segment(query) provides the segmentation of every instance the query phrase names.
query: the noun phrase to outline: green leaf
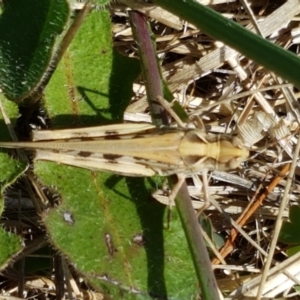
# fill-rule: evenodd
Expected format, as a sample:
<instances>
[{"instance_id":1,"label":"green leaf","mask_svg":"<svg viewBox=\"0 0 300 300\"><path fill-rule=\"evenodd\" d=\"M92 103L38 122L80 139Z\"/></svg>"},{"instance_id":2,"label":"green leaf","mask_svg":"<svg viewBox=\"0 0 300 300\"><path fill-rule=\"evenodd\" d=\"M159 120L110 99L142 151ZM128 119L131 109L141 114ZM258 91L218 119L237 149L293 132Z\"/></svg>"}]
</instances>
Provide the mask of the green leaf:
<instances>
[{"instance_id":1,"label":"green leaf","mask_svg":"<svg viewBox=\"0 0 300 300\"><path fill-rule=\"evenodd\" d=\"M3 195L5 189L13 183L25 170L26 166L22 163L17 160L12 159L4 150L0 150L0 189L1 193L0 200L0 215L2 214L4 207L4 199ZM0 226L0 270L4 269L11 260L16 254L22 250L21 239L16 235L6 231ZM18 113L17 107L11 102L6 102L4 106L8 115L13 120L15 119ZM9 134L4 124L3 118L0 112L0 140L8 139Z\"/></svg>"},{"instance_id":2,"label":"green leaf","mask_svg":"<svg viewBox=\"0 0 300 300\"><path fill-rule=\"evenodd\" d=\"M7 98L16 102L20 101L31 93L33 89L37 87L49 64L55 48L55 42L57 37L63 30L68 20L69 12L69 7L67 2L63 0L11 0L3 2L5 5L4 10L0 17L0 86Z\"/></svg>"},{"instance_id":3,"label":"green leaf","mask_svg":"<svg viewBox=\"0 0 300 300\"><path fill-rule=\"evenodd\" d=\"M300 245L292 247L290 247L286 252L289 257L290 257L296 254L300 251Z\"/></svg>"},{"instance_id":4,"label":"green leaf","mask_svg":"<svg viewBox=\"0 0 300 300\"><path fill-rule=\"evenodd\" d=\"M107 12L94 11L87 19L68 50L45 91L45 107L53 125L57 128L62 127L81 127L85 125L92 125L110 123L112 119L121 122L124 110L133 94L132 89L132 82L137 76L140 70L137 60L125 58L112 49L110 22L110 18Z\"/></svg>"},{"instance_id":5,"label":"green leaf","mask_svg":"<svg viewBox=\"0 0 300 300\"><path fill-rule=\"evenodd\" d=\"M0 228L0 270L2 270L7 267L7 266L12 260L14 256L21 252L22 248L22 244L20 239L17 235L10 233L6 231L2 228Z\"/></svg>"},{"instance_id":6,"label":"green leaf","mask_svg":"<svg viewBox=\"0 0 300 300\"><path fill-rule=\"evenodd\" d=\"M289 217L290 221L288 223L288 221L283 223L279 237L279 240L284 243L289 244L295 244L300 243L299 229L300 227L300 207L298 206L292 206L290 209L289 213Z\"/></svg>"},{"instance_id":7,"label":"green leaf","mask_svg":"<svg viewBox=\"0 0 300 300\"><path fill-rule=\"evenodd\" d=\"M8 155L7 150L0 149L0 166L1 170L0 175L0 183L1 195L6 187L10 185L25 171L26 165L17 160L13 159ZM18 110L17 106L13 103L7 101L3 101L3 95L0 100L3 102L3 106L5 110L7 115L10 119L13 125L18 115ZM0 140L9 140L10 136L2 115L0 111ZM3 208L1 201L0 208L0 215L2 212Z\"/></svg>"},{"instance_id":8,"label":"green leaf","mask_svg":"<svg viewBox=\"0 0 300 300\"><path fill-rule=\"evenodd\" d=\"M45 215L44 220L50 234L51 241L86 276L95 287L116 297L122 289L126 300L132 290L136 290L138 294L146 296L148 292L163 298L167 294L178 299L184 299L196 294L197 281L194 275L193 267L185 238L177 214L173 213L170 222L170 229L166 229L168 220L166 207L149 198L149 181L143 179L125 178L111 174L99 174L86 170L71 168L65 171L65 167L54 164L36 164L38 174L44 168L40 179L49 186L55 186L55 190L61 195L62 203L58 208ZM45 168L49 168L47 173Z\"/></svg>"},{"instance_id":9,"label":"green leaf","mask_svg":"<svg viewBox=\"0 0 300 300\"><path fill-rule=\"evenodd\" d=\"M298 285L292 287L298 292L299 296L300 294L300 286Z\"/></svg>"},{"instance_id":10,"label":"green leaf","mask_svg":"<svg viewBox=\"0 0 300 300\"><path fill-rule=\"evenodd\" d=\"M61 204L43 217L51 241L94 286L112 296L119 297L121 291L124 299L151 299L149 294L162 298L168 295L172 298L183 299L194 298L197 293L197 282L185 237L181 227L181 223L176 213L172 211L172 218L168 221L165 207L151 199L151 193L158 185L156 179L126 178L107 173L94 172L87 170L45 162L37 162L35 166L35 171L42 183L51 188L61 199ZM100 124L121 121L123 112L132 94L132 83L139 70L137 61L123 57L111 49L110 15L104 11L95 11L88 17L59 66L45 92L45 107L55 127L70 127ZM170 228L166 229L169 221ZM132 293L135 289L137 294Z\"/></svg>"}]
</instances>

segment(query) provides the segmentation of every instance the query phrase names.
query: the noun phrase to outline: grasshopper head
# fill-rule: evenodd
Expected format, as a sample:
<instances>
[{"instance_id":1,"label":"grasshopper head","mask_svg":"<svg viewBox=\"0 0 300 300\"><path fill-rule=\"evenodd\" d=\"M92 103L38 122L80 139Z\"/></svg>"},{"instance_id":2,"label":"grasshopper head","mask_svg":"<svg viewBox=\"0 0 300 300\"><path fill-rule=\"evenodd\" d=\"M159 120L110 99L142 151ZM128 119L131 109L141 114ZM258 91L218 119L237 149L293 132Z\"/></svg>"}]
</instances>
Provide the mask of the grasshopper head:
<instances>
[{"instance_id":1,"label":"grasshopper head","mask_svg":"<svg viewBox=\"0 0 300 300\"><path fill-rule=\"evenodd\" d=\"M219 157L218 161L221 163L225 164L228 169L234 169L238 167L239 167L240 163L248 159L249 155L249 150L244 147L241 142L237 137L233 137L231 141L227 140L220 140L219 148L220 147Z\"/></svg>"}]
</instances>

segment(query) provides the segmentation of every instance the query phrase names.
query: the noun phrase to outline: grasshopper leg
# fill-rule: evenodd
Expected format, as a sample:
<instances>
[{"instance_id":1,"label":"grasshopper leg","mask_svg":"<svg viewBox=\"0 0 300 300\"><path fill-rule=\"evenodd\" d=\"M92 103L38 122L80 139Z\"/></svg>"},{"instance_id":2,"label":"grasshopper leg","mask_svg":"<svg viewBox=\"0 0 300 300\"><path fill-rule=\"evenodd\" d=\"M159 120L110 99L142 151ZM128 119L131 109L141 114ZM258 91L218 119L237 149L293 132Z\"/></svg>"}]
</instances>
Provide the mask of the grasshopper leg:
<instances>
[{"instance_id":1,"label":"grasshopper leg","mask_svg":"<svg viewBox=\"0 0 300 300\"><path fill-rule=\"evenodd\" d=\"M204 200L204 204L199 208L197 208L197 213L200 214L210 206L210 197L208 189L208 171L209 170L205 169L202 172L202 188ZM178 192L184 182L185 182L186 176L182 174L178 175L176 176L178 176L178 180L171 192L168 196L168 199L170 204L168 205L174 205L174 200L177 195Z\"/></svg>"},{"instance_id":2,"label":"grasshopper leg","mask_svg":"<svg viewBox=\"0 0 300 300\"><path fill-rule=\"evenodd\" d=\"M177 175L178 179L178 180L174 187L173 187L171 192L168 197L170 203L174 203L174 200L178 193L178 192L185 181L186 177L185 175Z\"/></svg>"},{"instance_id":3,"label":"grasshopper leg","mask_svg":"<svg viewBox=\"0 0 300 300\"><path fill-rule=\"evenodd\" d=\"M162 97L161 96L157 96L156 100L168 113L177 123L181 128L186 128L187 126L187 124L183 122L182 121L179 117L174 111L172 108L173 105L174 104L170 103Z\"/></svg>"},{"instance_id":4,"label":"grasshopper leg","mask_svg":"<svg viewBox=\"0 0 300 300\"><path fill-rule=\"evenodd\" d=\"M203 206L198 210L198 214L202 213L205 210L210 206L210 198L208 188L208 170L206 169L205 168L202 172L202 182L203 184L202 188L203 192L204 202Z\"/></svg>"}]
</instances>

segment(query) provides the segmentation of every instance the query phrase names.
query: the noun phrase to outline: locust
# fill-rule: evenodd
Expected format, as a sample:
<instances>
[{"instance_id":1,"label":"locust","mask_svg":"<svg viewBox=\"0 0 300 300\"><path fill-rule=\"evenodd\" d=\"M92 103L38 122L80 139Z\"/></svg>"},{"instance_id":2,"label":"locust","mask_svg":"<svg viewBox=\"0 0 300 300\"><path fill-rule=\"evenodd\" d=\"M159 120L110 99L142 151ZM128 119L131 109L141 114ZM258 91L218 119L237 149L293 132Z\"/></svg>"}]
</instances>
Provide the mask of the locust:
<instances>
[{"instance_id":1,"label":"locust","mask_svg":"<svg viewBox=\"0 0 300 300\"><path fill-rule=\"evenodd\" d=\"M72 129L48 130L35 130L32 134L32 142L0 142L0 147L7 148L23 148L35 151L35 160L45 160L93 170L107 171L126 176L140 176L145 177L157 175L164 176L175 174L184 175L191 173L196 174L205 170L228 170L236 168L249 157L249 151L244 147L239 139L225 134L217 135L204 133L201 129L160 128L147 124L117 124L111 125Z\"/></svg>"}]
</instances>

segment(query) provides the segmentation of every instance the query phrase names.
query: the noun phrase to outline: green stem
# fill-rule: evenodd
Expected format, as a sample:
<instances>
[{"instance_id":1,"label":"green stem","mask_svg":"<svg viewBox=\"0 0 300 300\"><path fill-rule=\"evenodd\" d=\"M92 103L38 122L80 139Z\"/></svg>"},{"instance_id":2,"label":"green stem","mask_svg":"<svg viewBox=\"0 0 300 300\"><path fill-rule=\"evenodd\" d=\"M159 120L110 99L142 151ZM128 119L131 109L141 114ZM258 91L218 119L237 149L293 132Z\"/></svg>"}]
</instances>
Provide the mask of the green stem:
<instances>
[{"instance_id":1,"label":"green stem","mask_svg":"<svg viewBox=\"0 0 300 300\"><path fill-rule=\"evenodd\" d=\"M220 299L218 293L217 283L213 273L210 260L198 221L185 183L184 183L175 198L176 207L182 223L194 265L195 270L200 286L203 299L212 299L216 300ZM151 34L147 24L146 16L136 11L130 11L130 18L134 37L139 49L139 54L143 71L149 104L151 108L153 121L156 125L161 124L168 125L166 120L165 113L156 103L156 98L158 95L162 96L162 81L156 57L155 49L155 45L150 37ZM168 177L170 185L173 186L179 181L176 175Z\"/></svg>"},{"instance_id":2,"label":"green stem","mask_svg":"<svg viewBox=\"0 0 300 300\"><path fill-rule=\"evenodd\" d=\"M130 11L129 14L132 26L131 25L134 38L137 44L139 51L139 57L141 61L141 65L143 73L149 106L151 111L151 117L154 124L158 127L162 125L168 125L168 118L166 112L160 104L156 101L157 96L163 96L163 90L159 68L158 63L156 57L155 46L155 42L150 37L152 31L148 28L147 17L143 14L136 11Z\"/></svg>"}]
</instances>

